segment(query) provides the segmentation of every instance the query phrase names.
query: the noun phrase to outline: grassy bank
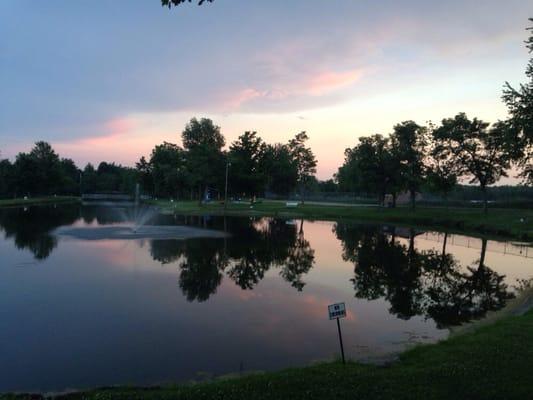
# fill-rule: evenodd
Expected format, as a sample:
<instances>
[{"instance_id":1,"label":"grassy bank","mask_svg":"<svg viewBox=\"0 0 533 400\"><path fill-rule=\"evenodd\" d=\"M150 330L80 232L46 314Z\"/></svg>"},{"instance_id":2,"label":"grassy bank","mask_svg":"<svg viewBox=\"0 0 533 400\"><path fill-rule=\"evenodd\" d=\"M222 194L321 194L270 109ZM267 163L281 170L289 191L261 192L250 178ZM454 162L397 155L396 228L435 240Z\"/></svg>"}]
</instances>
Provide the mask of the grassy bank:
<instances>
[{"instance_id":1,"label":"grassy bank","mask_svg":"<svg viewBox=\"0 0 533 400\"><path fill-rule=\"evenodd\" d=\"M533 240L533 210L515 209L490 209L488 215L483 214L482 210L474 208L442 208L420 207L413 211L408 208L402 207L393 209L368 206L337 205L329 204L325 205L309 203L295 207L287 207L285 202L267 201L255 204L251 209L249 204L229 204L225 211L223 205L219 203L213 203L206 205L200 205L196 202L184 202L152 201L152 203L166 210L184 214L200 214L223 215L226 211L227 215L264 216L274 216L290 218L308 218L313 219L336 220L340 219L367 222L397 224L427 228L445 229L451 232L456 232L497 237L513 238L519 240Z\"/></svg>"},{"instance_id":2,"label":"grassy bank","mask_svg":"<svg viewBox=\"0 0 533 400\"><path fill-rule=\"evenodd\" d=\"M26 206L35 205L57 204L62 203L70 203L79 201L79 197L67 196L58 196L54 197L39 197L24 199L25 198L7 199L0 200L0 207Z\"/></svg>"},{"instance_id":3,"label":"grassy bank","mask_svg":"<svg viewBox=\"0 0 533 400\"><path fill-rule=\"evenodd\" d=\"M65 399L268 399L487 399L519 399L530 398L533 391L533 381L530 373L533 357L533 310L524 315L507 317L492 324L433 345L419 346L403 354L398 361L385 367L350 363L343 365L337 362L271 373L256 374L235 379L220 379L213 382L154 388L142 388L126 387L103 389L66 395Z\"/></svg>"}]
</instances>

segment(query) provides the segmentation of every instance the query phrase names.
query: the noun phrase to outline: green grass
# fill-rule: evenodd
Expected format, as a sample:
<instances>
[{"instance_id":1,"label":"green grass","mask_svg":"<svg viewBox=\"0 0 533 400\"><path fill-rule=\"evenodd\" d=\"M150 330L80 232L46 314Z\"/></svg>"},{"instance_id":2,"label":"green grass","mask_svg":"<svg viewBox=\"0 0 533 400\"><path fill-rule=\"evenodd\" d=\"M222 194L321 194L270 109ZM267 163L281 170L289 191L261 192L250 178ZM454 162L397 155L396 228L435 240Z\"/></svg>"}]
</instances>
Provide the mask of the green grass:
<instances>
[{"instance_id":1,"label":"green grass","mask_svg":"<svg viewBox=\"0 0 533 400\"><path fill-rule=\"evenodd\" d=\"M41 197L29 198L25 200L24 198L8 199L0 200L0 207L8 207L30 205L37 205L54 204L76 202L80 201L78 197L70 196L59 196L55 197L49 196L51 197Z\"/></svg>"},{"instance_id":2,"label":"green grass","mask_svg":"<svg viewBox=\"0 0 533 400\"><path fill-rule=\"evenodd\" d=\"M401 355L400 360L384 367L351 363L344 365L338 362L322 364L303 368L288 369L278 372L257 374L238 378L219 379L212 382L149 388L119 387L70 394L62 397L66 399L226 399L373 399L524 399L532 397L533 389L531 370L533 363L533 310L524 315L507 317L492 324L433 345L419 346Z\"/></svg>"},{"instance_id":3,"label":"green grass","mask_svg":"<svg viewBox=\"0 0 533 400\"><path fill-rule=\"evenodd\" d=\"M330 205L306 204L291 208L286 207L285 202L271 201L266 201L256 204L251 209L249 204L229 204L225 212L222 203L214 203L200 206L197 202L186 201L184 202L152 201L152 203L166 210L184 214L204 214L221 215L225 213L229 215L262 216L274 216L290 218L303 218L333 220L350 220L364 222L399 224L424 228L444 229L453 232L487 236L511 238L524 241L533 240L533 210L527 209L489 209L488 215L484 215L482 210L477 208L453 208L419 207L413 211L406 207L390 208L384 208L368 206Z\"/></svg>"}]
</instances>

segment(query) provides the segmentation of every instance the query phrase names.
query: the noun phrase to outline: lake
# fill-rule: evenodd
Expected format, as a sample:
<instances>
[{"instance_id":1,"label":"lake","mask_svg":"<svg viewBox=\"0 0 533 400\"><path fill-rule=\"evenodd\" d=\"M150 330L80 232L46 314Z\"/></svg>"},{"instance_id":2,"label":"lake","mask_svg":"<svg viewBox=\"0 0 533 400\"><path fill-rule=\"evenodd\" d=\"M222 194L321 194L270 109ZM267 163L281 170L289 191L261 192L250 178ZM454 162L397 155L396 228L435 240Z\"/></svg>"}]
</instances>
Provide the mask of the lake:
<instances>
[{"instance_id":1,"label":"lake","mask_svg":"<svg viewBox=\"0 0 533 400\"><path fill-rule=\"evenodd\" d=\"M500 309L513 296L522 279L533 278L533 248L522 245L399 227L337 222L239 217L195 217L147 213L146 225L180 225L226 232L228 236L185 240L108 238L96 240L56 235L56 228L94 229L125 224L134 217L130 208L65 205L58 206L0 209L0 391L59 391L120 384L147 385L192 380L201 380L225 374L299 366L340 357L336 323L328 319L327 305L345 301L348 315L341 321L346 357L364 361L381 361L413 344L437 341L448 336L450 328L470 320L483 318L488 311Z\"/></svg>"}]
</instances>

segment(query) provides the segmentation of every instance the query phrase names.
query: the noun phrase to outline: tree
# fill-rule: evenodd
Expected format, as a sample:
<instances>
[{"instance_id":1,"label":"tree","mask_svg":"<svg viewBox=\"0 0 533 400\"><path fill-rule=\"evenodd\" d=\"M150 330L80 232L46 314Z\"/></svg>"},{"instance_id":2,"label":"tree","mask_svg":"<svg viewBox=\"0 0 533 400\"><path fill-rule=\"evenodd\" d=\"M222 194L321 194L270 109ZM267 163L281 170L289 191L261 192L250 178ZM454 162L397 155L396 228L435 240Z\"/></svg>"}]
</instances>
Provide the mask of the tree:
<instances>
[{"instance_id":1,"label":"tree","mask_svg":"<svg viewBox=\"0 0 533 400\"><path fill-rule=\"evenodd\" d=\"M154 192L155 196L170 196L177 195L180 190L186 185L187 177L187 172L185 166L185 162L186 158L185 153L182 148L175 144L165 142L155 147L152 151L148 168L151 173ZM145 169L147 169L142 160L137 165Z\"/></svg>"},{"instance_id":2,"label":"tree","mask_svg":"<svg viewBox=\"0 0 533 400\"><path fill-rule=\"evenodd\" d=\"M161 2L162 6L166 6L169 8L171 8L173 6L177 6L183 3L189 2L189 3L193 1L191 0L161 0ZM198 5L202 5L205 2L213 2L213 0L198 0Z\"/></svg>"},{"instance_id":3,"label":"tree","mask_svg":"<svg viewBox=\"0 0 533 400\"><path fill-rule=\"evenodd\" d=\"M520 175L526 184L533 185L533 58L531 58L526 69L526 76L530 81L515 88L507 82L505 83L502 98L507 106L510 117L508 123L507 138L508 144L514 144L515 150L514 157L522 171ZM529 53L533 53L533 34L531 34L525 43ZM533 26L526 29L533 33ZM533 17L528 20L533 23Z\"/></svg>"},{"instance_id":4,"label":"tree","mask_svg":"<svg viewBox=\"0 0 533 400\"><path fill-rule=\"evenodd\" d=\"M411 208L415 209L416 195L423 181L425 171L423 162L425 151L426 141L425 137L426 129L412 121L406 121L394 126L394 130L391 136L391 148L396 154L401 164L401 177L402 183L409 192L411 204Z\"/></svg>"},{"instance_id":5,"label":"tree","mask_svg":"<svg viewBox=\"0 0 533 400\"><path fill-rule=\"evenodd\" d=\"M434 137L441 149L442 157L452 157L456 162L459 176L466 175L471 177L470 183L478 183L483 193L484 210L486 214L488 209L487 192L487 187L495 183L503 176L507 176L506 171L510 166L510 156L503 143L504 137L501 124L496 124L489 130L489 124L475 118L471 121L463 112L452 118L444 119L441 126L434 131Z\"/></svg>"},{"instance_id":6,"label":"tree","mask_svg":"<svg viewBox=\"0 0 533 400\"><path fill-rule=\"evenodd\" d=\"M59 157L48 143L41 141L36 142L30 153L19 153L16 157L14 167L17 180L16 184L17 188L17 192L27 195L31 194L40 195L47 195L55 193L60 186L61 180L61 167Z\"/></svg>"},{"instance_id":7,"label":"tree","mask_svg":"<svg viewBox=\"0 0 533 400\"><path fill-rule=\"evenodd\" d=\"M94 167L91 163L88 163L83 170L82 175L82 182L81 187L82 193L91 193L96 192L97 173Z\"/></svg>"},{"instance_id":8,"label":"tree","mask_svg":"<svg viewBox=\"0 0 533 400\"><path fill-rule=\"evenodd\" d=\"M73 160L66 158L62 158L60 161L61 177L61 181L58 188L58 191L63 194L69 194L80 193L80 171Z\"/></svg>"},{"instance_id":9,"label":"tree","mask_svg":"<svg viewBox=\"0 0 533 400\"><path fill-rule=\"evenodd\" d=\"M252 197L263 192L265 185L265 175L261 163L264 157L266 146L262 139L254 132L247 131L231 144L227 159L231 162L231 171L230 179L232 192L242 194L248 195Z\"/></svg>"},{"instance_id":10,"label":"tree","mask_svg":"<svg viewBox=\"0 0 533 400\"><path fill-rule=\"evenodd\" d=\"M0 162L0 197L4 196L13 195L14 193L14 183L13 166L8 159L2 159Z\"/></svg>"},{"instance_id":11,"label":"tree","mask_svg":"<svg viewBox=\"0 0 533 400\"><path fill-rule=\"evenodd\" d=\"M327 193L334 193L339 191L339 188L336 182L332 179L327 179L329 180L322 181L318 181L318 188L320 192Z\"/></svg>"},{"instance_id":12,"label":"tree","mask_svg":"<svg viewBox=\"0 0 533 400\"><path fill-rule=\"evenodd\" d=\"M267 190L276 194L286 196L294 190L298 181L298 173L297 166L294 159L292 157L291 152L287 145L284 144L266 145L261 165L261 169L266 177L266 186Z\"/></svg>"},{"instance_id":13,"label":"tree","mask_svg":"<svg viewBox=\"0 0 533 400\"><path fill-rule=\"evenodd\" d=\"M189 179L192 187L197 187L200 202L202 198L202 193L207 193L210 187L218 188L219 193L222 188L224 180L224 170L225 156L222 152L222 148L225 144L225 140L220 131L220 127L214 125L212 120L204 118L200 120L193 118L186 126L182 134L182 140L184 148L187 152L186 159L186 166Z\"/></svg>"},{"instance_id":14,"label":"tree","mask_svg":"<svg viewBox=\"0 0 533 400\"><path fill-rule=\"evenodd\" d=\"M295 163L297 171L297 181L300 188L300 193L302 197L302 203L305 199L305 190L310 178L316 173L316 168L317 162L311 148L305 146L306 142L309 138L305 131L303 131L295 135L295 137L289 141L288 146L291 155Z\"/></svg>"},{"instance_id":15,"label":"tree","mask_svg":"<svg viewBox=\"0 0 533 400\"><path fill-rule=\"evenodd\" d=\"M400 162L396 153L392 152L389 143L389 139L385 138L381 135L375 135L368 137L360 137L358 145L351 149L345 149L345 163L340 167L336 177L341 187L364 192L364 193L377 195L379 204L384 204L387 193L391 193L393 198L393 206L395 205L396 195L399 189L400 179Z\"/></svg>"},{"instance_id":16,"label":"tree","mask_svg":"<svg viewBox=\"0 0 533 400\"><path fill-rule=\"evenodd\" d=\"M435 193L441 194L447 203L449 193L456 187L458 180L459 169L455 159L452 155L435 136L435 127L430 123L430 138L429 145L425 162L426 166L426 179L429 190Z\"/></svg>"},{"instance_id":17,"label":"tree","mask_svg":"<svg viewBox=\"0 0 533 400\"><path fill-rule=\"evenodd\" d=\"M150 162L149 163L143 155L140 160L136 164L136 168L138 172L139 176L140 184L144 191L154 195L154 182L152 174L152 166Z\"/></svg>"}]
</instances>

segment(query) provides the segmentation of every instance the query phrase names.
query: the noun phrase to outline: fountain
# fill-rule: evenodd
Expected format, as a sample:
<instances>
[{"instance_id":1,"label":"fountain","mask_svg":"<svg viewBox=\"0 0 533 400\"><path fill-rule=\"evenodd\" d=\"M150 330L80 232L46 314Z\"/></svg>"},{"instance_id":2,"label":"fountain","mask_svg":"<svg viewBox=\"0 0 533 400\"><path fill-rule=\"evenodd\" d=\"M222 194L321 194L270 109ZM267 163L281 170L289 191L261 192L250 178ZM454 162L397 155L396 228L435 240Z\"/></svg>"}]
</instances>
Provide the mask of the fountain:
<instances>
[{"instance_id":1,"label":"fountain","mask_svg":"<svg viewBox=\"0 0 533 400\"><path fill-rule=\"evenodd\" d=\"M114 225L112 226L86 227L61 227L55 230L54 234L67 237L84 240L139 240L143 239L156 240L182 240L194 238L224 238L228 236L226 232L186 226L161 226L157 225L151 226L136 227L129 225Z\"/></svg>"},{"instance_id":2,"label":"fountain","mask_svg":"<svg viewBox=\"0 0 533 400\"><path fill-rule=\"evenodd\" d=\"M153 224L154 220L158 213L156 209L152 207L144 207L139 205L139 192L137 188L136 193L136 198L134 207L113 207L111 208L116 214L120 222L105 226L80 226L60 227L54 231L54 235L84 240L139 240L143 239L156 240L167 240L171 239L180 240L195 238L224 238L229 236L226 232L182 225L161 225Z\"/></svg>"}]
</instances>

